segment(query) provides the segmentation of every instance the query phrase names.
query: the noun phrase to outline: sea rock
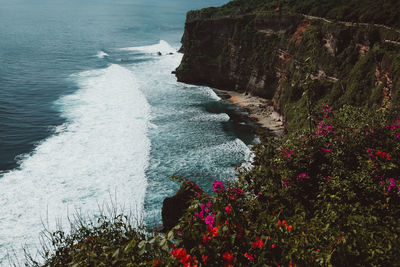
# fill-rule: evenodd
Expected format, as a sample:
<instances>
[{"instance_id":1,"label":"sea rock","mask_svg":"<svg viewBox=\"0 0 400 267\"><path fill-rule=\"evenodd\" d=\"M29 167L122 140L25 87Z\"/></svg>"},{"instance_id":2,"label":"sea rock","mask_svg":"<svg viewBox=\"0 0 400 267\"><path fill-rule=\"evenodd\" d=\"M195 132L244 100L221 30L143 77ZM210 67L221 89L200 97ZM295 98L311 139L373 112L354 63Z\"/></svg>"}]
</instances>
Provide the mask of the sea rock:
<instances>
[{"instance_id":1,"label":"sea rock","mask_svg":"<svg viewBox=\"0 0 400 267\"><path fill-rule=\"evenodd\" d=\"M162 211L162 215L163 231L166 232L168 231L178 224L179 220L190 205L190 201L193 196L193 192L189 189L183 184L176 194L174 196L165 198L163 202Z\"/></svg>"}]
</instances>

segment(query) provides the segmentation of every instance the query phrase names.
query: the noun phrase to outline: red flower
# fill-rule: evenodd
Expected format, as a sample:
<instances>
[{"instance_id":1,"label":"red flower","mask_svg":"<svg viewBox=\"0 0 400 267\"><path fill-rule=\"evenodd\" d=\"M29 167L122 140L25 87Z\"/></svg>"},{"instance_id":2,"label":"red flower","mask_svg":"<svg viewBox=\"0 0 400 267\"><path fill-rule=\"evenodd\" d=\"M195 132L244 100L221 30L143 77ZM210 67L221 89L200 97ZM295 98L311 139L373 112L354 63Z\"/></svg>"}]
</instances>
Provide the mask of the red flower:
<instances>
[{"instance_id":1,"label":"red flower","mask_svg":"<svg viewBox=\"0 0 400 267\"><path fill-rule=\"evenodd\" d=\"M183 264L190 262L191 258L191 256L187 254L182 257L181 258L180 262Z\"/></svg>"},{"instance_id":2,"label":"red flower","mask_svg":"<svg viewBox=\"0 0 400 267\"><path fill-rule=\"evenodd\" d=\"M177 258L181 258L185 256L186 256L186 252L185 250L181 248L178 248L172 251L172 253L173 257Z\"/></svg>"},{"instance_id":3,"label":"red flower","mask_svg":"<svg viewBox=\"0 0 400 267\"><path fill-rule=\"evenodd\" d=\"M214 237L218 236L219 232L219 231L218 227L213 227L212 232L212 236Z\"/></svg>"},{"instance_id":4,"label":"red flower","mask_svg":"<svg viewBox=\"0 0 400 267\"><path fill-rule=\"evenodd\" d=\"M252 242L252 247L253 249L257 248L261 248L265 246L264 243L260 237L257 237L257 240L254 242Z\"/></svg>"},{"instance_id":5,"label":"red flower","mask_svg":"<svg viewBox=\"0 0 400 267\"><path fill-rule=\"evenodd\" d=\"M153 265L154 266L156 266L162 262L158 260L156 260Z\"/></svg>"},{"instance_id":6,"label":"red flower","mask_svg":"<svg viewBox=\"0 0 400 267\"><path fill-rule=\"evenodd\" d=\"M278 220L277 225L279 228L281 225L281 220Z\"/></svg>"},{"instance_id":7,"label":"red flower","mask_svg":"<svg viewBox=\"0 0 400 267\"><path fill-rule=\"evenodd\" d=\"M273 243L271 247L274 248L277 246L274 244Z\"/></svg>"},{"instance_id":8,"label":"red flower","mask_svg":"<svg viewBox=\"0 0 400 267\"><path fill-rule=\"evenodd\" d=\"M234 257L232 253L226 252L223 254L223 258L226 263L233 263L234 259Z\"/></svg>"},{"instance_id":9,"label":"red flower","mask_svg":"<svg viewBox=\"0 0 400 267\"><path fill-rule=\"evenodd\" d=\"M208 233L212 233L212 235L213 237L218 236L219 230L219 226L215 227L214 227L210 225L208 225L207 232Z\"/></svg>"},{"instance_id":10,"label":"red flower","mask_svg":"<svg viewBox=\"0 0 400 267\"><path fill-rule=\"evenodd\" d=\"M276 9L275 7L275 12L279 12L280 10L280 8L278 6Z\"/></svg>"},{"instance_id":11,"label":"red flower","mask_svg":"<svg viewBox=\"0 0 400 267\"><path fill-rule=\"evenodd\" d=\"M391 157L389 153L383 152L379 150L376 152L376 155L380 156L382 159L385 159L389 161Z\"/></svg>"},{"instance_id":12,"label":"red flower","mask_svg":"<svg viewBox=\"0 0 400 267\"><path fill-rule=\"evenodd\" d=\"M291 225L288 226L288 231L291 231L293 229Z\"/></svg>"},{"instance_id":13,"label":"red flower","mask_svg":"<svg viewBox=\"0 0 400 267\"><path fill-rule=\"evenodd\" d=\"M245 254L243 255L251 261L253 261L256 257L256 255L255 254L251 254L246 252L247 253L243 253Z\"/></svg>"},{"instance_id":14,"label":"red flower","mask_svg":"<svg viewBox=\"0 0 400 267\"><path fill-rule=\"evenodd\" d=\"M232 207L229 205L228 204L225 208L225 209L228 215L232 210Z\"/></svg>"},{"instance_id":15,"label":"red flower","mask_svg":"<svg viewBox=\"0 0 400 267\"><path fill-rule=\"evenodd\" d=\"M202 259L202 260L205 265L208 258L208 256L204 255L203 254Z\"/></svg>"}]
</instances>

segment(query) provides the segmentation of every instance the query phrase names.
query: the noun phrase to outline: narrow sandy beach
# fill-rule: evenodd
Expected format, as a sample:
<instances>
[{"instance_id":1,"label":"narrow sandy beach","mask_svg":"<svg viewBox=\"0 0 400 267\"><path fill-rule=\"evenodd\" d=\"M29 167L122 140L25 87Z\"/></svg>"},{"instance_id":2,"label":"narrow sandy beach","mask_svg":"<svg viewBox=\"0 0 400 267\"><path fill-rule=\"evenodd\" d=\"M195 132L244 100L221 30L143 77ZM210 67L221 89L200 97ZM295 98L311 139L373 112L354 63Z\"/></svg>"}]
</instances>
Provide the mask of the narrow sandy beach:
<instances>
[{"instance_id":1,"label":"narrow sandy beach","mask_svg":"<svg viewBox=\"0 0 400 267\"><path fill-rule=\"evenodd\" d=\"M215 90L218 95L231 102L245 109L249 114L249 118L254 118L259 126L263 128L267 129L275 135L280 136L284 135L284 129L283 118L279 113L275 112L271 100L266 99L259 97L250 95L246 95L235 91L221 90Z\"/></svg>"}]
</instances>

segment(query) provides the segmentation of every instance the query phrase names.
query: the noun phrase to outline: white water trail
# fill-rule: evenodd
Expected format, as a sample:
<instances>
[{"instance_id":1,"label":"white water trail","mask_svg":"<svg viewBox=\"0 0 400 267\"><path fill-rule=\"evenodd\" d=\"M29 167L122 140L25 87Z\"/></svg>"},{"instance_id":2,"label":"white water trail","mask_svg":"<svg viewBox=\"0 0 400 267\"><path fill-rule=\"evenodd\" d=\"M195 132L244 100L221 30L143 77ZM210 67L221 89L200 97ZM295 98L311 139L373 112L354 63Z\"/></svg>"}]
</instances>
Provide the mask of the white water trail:
<instances>
[{"instance_id":1,"label":"white water trail","mask_svg":"<svg viewBox=\"0 0 400 267\"><path fill-rule=\"evenodd\" d=\"M135 51L148 54L154 54L159 52L163 55L176 52L176 49L174 48L164 40L159 40L161 41L157 44L145 46L129 47L119 49L122 51Z\"/></svg>"},{"instance_id":2,"label":"white water trail","mask_svg":"<svg viewBox=\"0 0 400 267\"><path fill-rule=\"evenodd\" d=\"M110 56L105 52L103 51L99 51L96 56L99 58L102 58Z\"/></svg>"},{"instance_id":3,"label":"white water trail","mask_svg":"<svg viewBox=\"0 0 400 267\"><path fill-rule=\"evenodd\" d=\"M110 201L110 196L116 195L119 204L134 208L143 209L143 205L147 183L145 172L148 164L150 144L147 134L150 112L150 107L140 89L134 74L129 70L118 65L112 65L105 69L88 71L73 76L80 88L73 94L62 97L56 104L68 122L57 129L56 133L39 144L32 153L23 157L19 168L9 172L0 177L0 265L6 263L7 251L12 245L18 256L22 255L21 246L25 244L33 251L38 244L39 233L43 230L42 219L48 219L50 230L54 228L58 218L66 219L69 211L77 210L90 216L98 215L98 206Z\"/></svg>"}]
</instances>

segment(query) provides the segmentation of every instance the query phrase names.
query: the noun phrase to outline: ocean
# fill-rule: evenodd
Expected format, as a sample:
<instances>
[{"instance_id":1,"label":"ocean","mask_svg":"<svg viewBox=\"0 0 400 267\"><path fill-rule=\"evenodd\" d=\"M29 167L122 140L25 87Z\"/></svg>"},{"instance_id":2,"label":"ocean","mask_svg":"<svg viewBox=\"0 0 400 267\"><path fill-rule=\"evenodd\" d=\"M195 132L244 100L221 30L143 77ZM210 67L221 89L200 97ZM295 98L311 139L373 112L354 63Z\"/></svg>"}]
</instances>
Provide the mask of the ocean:
<instances>
[{"instance_id":1,"label":"ocean","mask_svg":"<svg viewBox=\"0 0 400 267\"><path fill-rule=\"evenodd\" d=\"M186 12L193 9L224 4L227 0L108 0L0 0L0 266L8 266L9 255L15 254L18 259L23 259L22 246L34 253L39 244L39 235L46 225L51 231L75 213L83 214L89 218L95 218L102 206L110 203L142 215L145 223L151 227L160 225L162 200L166 197L173 195L180 186L170 179L171 175L187 177L209 190L213 180L235 180L235 167L250 159L250 145L256 140L252 127L234 116L238 111L236 107L217 96L211 88L178 83L172 72L179 64L183 54L177 53L183 32Z\"/></svg>"}]
</instances>

